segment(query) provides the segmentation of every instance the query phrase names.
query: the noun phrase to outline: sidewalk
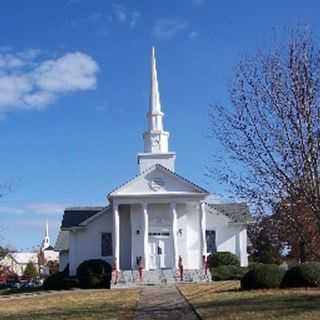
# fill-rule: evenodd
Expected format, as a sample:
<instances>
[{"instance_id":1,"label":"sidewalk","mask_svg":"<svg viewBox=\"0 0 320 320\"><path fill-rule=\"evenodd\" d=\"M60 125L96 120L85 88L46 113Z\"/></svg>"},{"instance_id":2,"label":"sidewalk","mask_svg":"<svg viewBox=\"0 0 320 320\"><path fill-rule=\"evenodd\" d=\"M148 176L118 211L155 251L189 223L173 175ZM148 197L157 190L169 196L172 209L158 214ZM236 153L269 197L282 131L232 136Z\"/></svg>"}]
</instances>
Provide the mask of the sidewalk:
<instances>
[{"instance_id":1,"label":"sidewalk","mask_svg":"<svg viewBox=\"0 0 320 320\"><path fill-rule=\"evenodd\" d=\"M179 320L181 319L186 320L200 320L186 301L185 299L179 292L175 286L169 286L163 287L146 288L142 289L141 295L139 301L135 315L134 320L162 319Z\"/></svg>"}]
</instances>

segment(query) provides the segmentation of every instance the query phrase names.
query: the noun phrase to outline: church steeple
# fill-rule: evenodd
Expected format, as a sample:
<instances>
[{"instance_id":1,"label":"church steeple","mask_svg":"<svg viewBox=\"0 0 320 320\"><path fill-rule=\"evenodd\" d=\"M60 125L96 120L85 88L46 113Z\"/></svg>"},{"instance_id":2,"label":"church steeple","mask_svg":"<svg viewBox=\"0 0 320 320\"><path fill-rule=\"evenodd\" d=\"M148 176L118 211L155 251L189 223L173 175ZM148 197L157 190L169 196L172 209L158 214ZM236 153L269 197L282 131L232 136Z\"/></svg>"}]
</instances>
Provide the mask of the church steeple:
<instances>
[{"instance_id":1,"label":"church steeple","mask_svg":"<svg viewBox=\"0 0 320 320\"><path fill-rule=\"evenodd\" d=\"M138 153L138 161L140 172L141 173L150 167L156 164L160 164L166 167L172 171L175 171L175 160L176 156L174 152L169 152L168 144L169 132L164 130L163 119L164 114L161 109L161 106L156 62L155 51L153 46L151 57L151 87L149 103L149 109L147 114L148 128L143 136L144 142L144 153Z\"/></svg>"},{"instance_id":2,"label":"church steeple","mask_svg":"<svg viewBox=\"0 0 320 320\"><path fill-rule=\"evenodd\" d=\"M156 48L152 47L151 66L151 86L149 111L149 115L156 115L161 112L161 105L160 100L159 87L157 73L156 60L155 53L155 49ZM162 116L161 118L161 125L162 123ZM154 129L156 129L155 126Z\"/></svg>"},{"instance_id":3,"label":"church steeple","mask_svg":"<svg viewBox=\"0 0 320 320\"><path fill-rule=\"evenodd\" d=\"M42 242L42 250L43 250L49 247L50 245L49 230L48 221L46 221L45 230L45 234L44 238Z\"/></svg>"},{"instance_id":4,"label":"church steeple","mask_svg":"<svg viewBox=\"0 0 320 320\"><path fill-rule=\"evenodd\" d=\"M157 75L157 70L155 52L154 46L152 49L151 62L151 88L149 106L149 112L147 113L148 125L148 130L144 134L144 152L157 153L164 153L168 152L168 141L169 133L163 130L163 117L164 115L161 110L159 87Z\"/></svg>"}]
</instances>

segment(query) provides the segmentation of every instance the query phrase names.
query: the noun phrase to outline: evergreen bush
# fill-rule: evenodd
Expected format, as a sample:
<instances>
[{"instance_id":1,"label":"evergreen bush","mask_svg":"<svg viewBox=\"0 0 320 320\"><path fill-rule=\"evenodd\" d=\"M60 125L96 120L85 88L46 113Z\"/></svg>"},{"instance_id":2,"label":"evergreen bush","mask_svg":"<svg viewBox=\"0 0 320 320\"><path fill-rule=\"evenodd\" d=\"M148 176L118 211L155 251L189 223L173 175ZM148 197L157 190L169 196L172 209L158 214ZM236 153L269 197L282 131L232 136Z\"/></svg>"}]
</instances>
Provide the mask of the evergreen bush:
<instances>
[{"instance_id":1,"label":"evergreen bush","mask_svg":"<svg viewBox=\"0 0 320 320\"><path fill-rule=\"evenodd\" d=\"M207 258L208 260L208 264L210 269L215 268L222 265L229 265L240 266L240 262L238 257L235 255L229 252L217 252L212 254Z\"/></svg>"},{"instance_id":2,"label":"evergreen bush","mask_svg":"<svg viewBox=\"0 0 320 320\"><path fill-rule=\"evenodd\" d=\"M250 270L245 274L241 280L241 289L247 290L254 289L259 289L280 288L285 272L285 270L277 265L273 264L257 264L259 265L252 266Z\"/></svg>"},{"instance_id":3,"label":"evergreen bush","mask_svg":"<svg viewBox=\"0 0 320 320\"><path fill-rule=\"evenodd\" d=\"M288 270L285 275L282 282L282 287L290 288L297 287L320 287L320 262L307 262L293 267Z\"/></svg>"},{"instance_id":4,"label":"evergreen bush","mask_svg":"<svg viewBox=\"0 0 320 320\"><path fill-rule=\"evenodd\" d=\"M89 260L82 262L79 266L77 270L77 277L79 281L80 287L85 289L94 288L110 288L111 282L112 272L112 268L110 264L103 260L97 259Z\"/></svg>"},{"instance_id":5,"label":"evergreen bush","mask_svg":"<svg viewBox=\"0 0 320 320\"><path fill-rule=\"evenodd\" d=\"M242 280L241 279L248 270L247 268L243 268L235 265L222 265L211 269L212 280L215 281L238 280Z\"/></svg>"}]
</instances>

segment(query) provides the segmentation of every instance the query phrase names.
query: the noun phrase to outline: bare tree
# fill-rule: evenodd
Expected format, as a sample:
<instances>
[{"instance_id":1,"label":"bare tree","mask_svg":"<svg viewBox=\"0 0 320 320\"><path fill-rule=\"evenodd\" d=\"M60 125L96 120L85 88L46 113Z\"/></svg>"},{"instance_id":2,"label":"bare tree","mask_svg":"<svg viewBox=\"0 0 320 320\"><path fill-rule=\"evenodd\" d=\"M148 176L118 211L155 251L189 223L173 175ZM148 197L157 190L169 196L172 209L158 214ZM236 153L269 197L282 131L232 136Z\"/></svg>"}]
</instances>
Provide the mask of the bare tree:
<instances>
[{"instance_id":1,"label":"bare tree","mask_svg":"<svg viewBox=\"0 0 320 320\"><path fill-rule=\"evenodd\" d=\"M209 170L209 176L214 177L219 176L222 181L228 184L237 196L247 200L259 213L271 212L285 203L287 208L284 212L290 222L290 228L304 238L305 224L312 222L320 234L320 182L319 178L320 134L320 51L312 36L308 31L299 28L290 32L288 40L285 44L278 45L268 52L259 52L256 56L242 59L236 68L230 91L231 106L214 105L210 112L212 134L222 143L225 150L224 165L223 169L217 161ZM303 206L308 212L304 220L302 215L293 214L297 203Z\"/></svg>"}]
</instances>

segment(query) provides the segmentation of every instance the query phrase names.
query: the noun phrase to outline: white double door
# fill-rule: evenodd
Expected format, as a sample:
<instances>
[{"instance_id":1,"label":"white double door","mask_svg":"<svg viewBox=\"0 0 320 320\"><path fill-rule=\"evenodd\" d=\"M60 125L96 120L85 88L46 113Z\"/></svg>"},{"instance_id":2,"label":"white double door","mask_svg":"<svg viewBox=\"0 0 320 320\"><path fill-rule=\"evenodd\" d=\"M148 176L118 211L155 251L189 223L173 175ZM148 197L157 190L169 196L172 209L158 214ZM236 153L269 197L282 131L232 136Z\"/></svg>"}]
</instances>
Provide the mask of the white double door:
<instances>
[{"instance_id":1,"label":"white double door","mask_svg":"<svg viewBox=\"0 0 320 320\"><path fill-rule=\"evenodd\" d=\"M171 239L169 235L161 235L151 234L153 233L149 234L149 265L150 269L158 269L171 268L172 266L172 246Z\"/></svg>"}]
</instances>

